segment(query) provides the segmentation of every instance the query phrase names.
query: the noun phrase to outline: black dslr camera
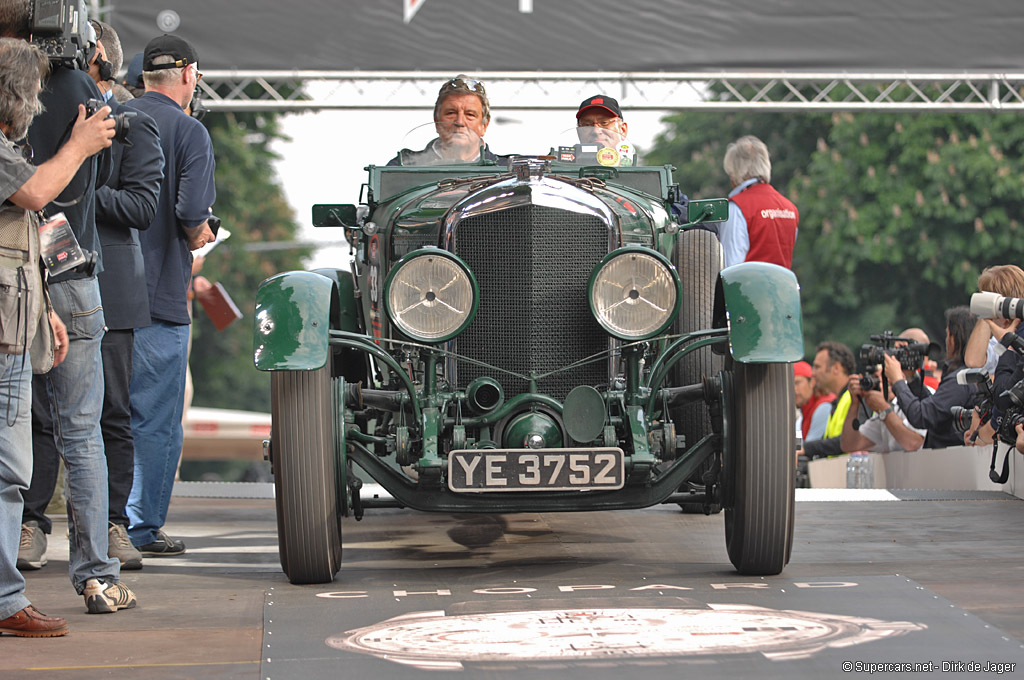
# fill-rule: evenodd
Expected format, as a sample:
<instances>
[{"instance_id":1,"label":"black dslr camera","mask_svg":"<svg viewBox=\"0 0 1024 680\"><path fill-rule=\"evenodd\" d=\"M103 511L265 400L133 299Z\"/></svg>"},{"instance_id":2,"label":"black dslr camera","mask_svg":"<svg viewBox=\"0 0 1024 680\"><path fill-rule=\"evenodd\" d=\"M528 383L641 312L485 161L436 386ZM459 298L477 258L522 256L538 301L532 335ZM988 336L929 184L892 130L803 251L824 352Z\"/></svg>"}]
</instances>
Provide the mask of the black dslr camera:
<instances>
[{"instance_id":1,"label":"black dslr camera","mask_svg":"<svg viewBox=\"0 0 1024 680\"><path fill-rule=\"evenodd\" d=\"M91 52L95 49L96 39L95 32L88 20L88 12L85 0L33 0L31 16L31 42L41 48L52 63L87 71Z\"/></svg>"},{"instance_id":2,"label":"black dslr camera","mask_svg":"<svg viewBox=\"0 0 1024 680\"><path fill-rule=\"evenodd\" d=\"M115 133L114 140L127 147L133 146L128 137L130 133L131 125L130 121L137 116L137 112L126 111L118 114L111 114L107 117L115 121ZM93 115L107 104L103 102L95 99L91 99L86 102L86 117Z\"/></svg>"},{"instance_id":3,"label":"black dslr camera","mask_svg":"<svg viewBox=\"0 0 1024 680\"><path fill-rule=\"evenodd\" d=\"M995 432L993 439L992 456L989 477L994 483L1001 484L1008 480L1008 468L1009 450L1004 458L1002 473L995 471L998 442L1005 442L1013 449L1017 439L1016 426L1024 423L1024 380L1021 380L999 396L1009 396L1011 404L1003 413L998 422L992 421ZM981 426L990 420L995 399L994 389L990 378L984 373L972 371L963 371L957 375L957 382L961 384L974 384L977 389L972 402L968 407L951 406L955 429L963 432L969 430L972 420L972 412L978 410ZM977 438L977 430L972 439L972 444Z\"/></svg>"}]
</instances>

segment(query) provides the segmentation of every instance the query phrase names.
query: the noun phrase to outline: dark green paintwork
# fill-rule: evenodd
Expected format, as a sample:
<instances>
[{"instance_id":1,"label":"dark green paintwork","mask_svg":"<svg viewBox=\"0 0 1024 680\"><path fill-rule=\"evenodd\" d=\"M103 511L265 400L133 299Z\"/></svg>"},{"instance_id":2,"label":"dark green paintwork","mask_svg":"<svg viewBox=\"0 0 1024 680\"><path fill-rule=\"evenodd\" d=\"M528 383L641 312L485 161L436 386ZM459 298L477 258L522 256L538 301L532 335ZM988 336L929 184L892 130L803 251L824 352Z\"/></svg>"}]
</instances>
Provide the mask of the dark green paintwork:
<instances>
[{"instance_id":1,"label":"dark green paintwork","mask_svg":"<svg viewBox=\"0 0 1024 680\"><path fill-rule=\"evenodd\" d=\"M722 269L721 276L726 309L728 315L730 347L733 358L743 363L794 362L802 359L804 350L799 292L799 285L793 271L777 265L760 262L748 262Z\"/></svg>"},{"instance_id":2,"label":"dark green paintwork","mask_svg":"<svg viewBox=\"0 0 1024 680\"><path fill-rule=\"evenodd\" d=\"M575 441L585 443L595 440L601 433L607 420L607 416L604 399L597 389L589 385L578 385L569 392L564 401L563 408L563 420L568 434Z\"/></svg>"},{"instance_id":3,"label":"dark green paintwork","mask_svg":"<svg viewBox=\"0 0 1024 680\"><path fill-rule=\"evenodd\" d=\"M261 284L256 295L254 357L256 368L260 370L315 370L325 366L329 352L330 313L332 296L336 295L334 282L323 276L309 272L287 272L268 279Z\"/></svg>"},{"instance_id":4,"label":"dark green paintwork","mask_svg":"<svg viewBox=\"0 0 1024 680\"><path fill-rule=\"evenodd\" d=\"M690 224L701 223L712 223L725 221L728 217L729 208L728 207L729 203L728 199L708 199L704 200L697 200L688 202L688 214L687 218Z\"/></svg>"},{"instance_id":5,"label":"dark green paintwork","mask_svg":"<svg viewBox=\"0 0 1024 680\"><path fill-rule=\"evenodd\" d=\"M355 227L357 220L357 209L355 205L351 204L314 204L312 207L312 223L314 227Z\"/></svg>"},{"instance_id":6,"label":"dark green paintwork","mask_svg":"<svg viewBox=\"0 0 1024 680\"><path fill-rule=\"evenodd\" d=\"M503 446L510 448L526 448L526 441L528 436L533 434L540 435L544 441L544 448L555 448L563 446L561 431L557 424L552 417L544 413L536 412L526 412L512 418L503 434Z\"/></svg>"}]
</instances>

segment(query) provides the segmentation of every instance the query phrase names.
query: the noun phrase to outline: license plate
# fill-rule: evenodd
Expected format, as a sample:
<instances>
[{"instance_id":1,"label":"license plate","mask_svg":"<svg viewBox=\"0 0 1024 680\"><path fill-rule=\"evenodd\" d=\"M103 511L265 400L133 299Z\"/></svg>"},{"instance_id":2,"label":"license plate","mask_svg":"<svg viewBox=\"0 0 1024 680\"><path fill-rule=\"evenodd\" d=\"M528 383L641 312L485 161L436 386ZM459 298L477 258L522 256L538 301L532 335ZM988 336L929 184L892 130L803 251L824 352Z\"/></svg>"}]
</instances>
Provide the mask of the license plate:
<instances>
[{"instance_id":1,"label":"license plate","mask_svg":"<svg viewBox=\"0 0 1024 680\"><path fill-rule=\"evenodd\" d=\"M454 492L546 491L615 490L624 486L624 454L620 448L597 448L593 449L498 449L458 450L450 452L448 459L448 486Z\"/></svg>"}]
</instances>

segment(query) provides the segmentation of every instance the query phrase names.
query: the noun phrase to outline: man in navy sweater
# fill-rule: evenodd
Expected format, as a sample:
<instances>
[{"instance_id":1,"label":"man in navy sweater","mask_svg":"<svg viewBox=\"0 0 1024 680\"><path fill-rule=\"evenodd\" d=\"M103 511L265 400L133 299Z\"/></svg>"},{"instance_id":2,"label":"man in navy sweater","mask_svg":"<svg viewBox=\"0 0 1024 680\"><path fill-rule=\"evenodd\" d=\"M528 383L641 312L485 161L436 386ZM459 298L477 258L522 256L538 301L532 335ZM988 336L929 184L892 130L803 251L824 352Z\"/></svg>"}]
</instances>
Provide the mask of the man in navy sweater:
<instances>
[{"instance_id":1,"label":"man in navy sweater","mask_svg":"<svg viewBox=\"0 0 1024 680\"><path fill-rule=\"evenodd\" d=\"M146 89L144 96L125 103L123 108L148 114L156 122L166 163L156 213L148 229L139 233L144 258L151 325L135 330L131 389L132 428L135 442L134 479L127 506L129 537L144 557L174 556L185 552L185 544L163 532L183 438L181 422L183 408L190 319L187 296L193 258L190 252L215 239L209 223L215 198L213 149L209 134L199 121L184 113L200 78L196 51L186 40L174 35L164 35L151 40L144 50L143 73Z\"/></svg>"}]
</instances>

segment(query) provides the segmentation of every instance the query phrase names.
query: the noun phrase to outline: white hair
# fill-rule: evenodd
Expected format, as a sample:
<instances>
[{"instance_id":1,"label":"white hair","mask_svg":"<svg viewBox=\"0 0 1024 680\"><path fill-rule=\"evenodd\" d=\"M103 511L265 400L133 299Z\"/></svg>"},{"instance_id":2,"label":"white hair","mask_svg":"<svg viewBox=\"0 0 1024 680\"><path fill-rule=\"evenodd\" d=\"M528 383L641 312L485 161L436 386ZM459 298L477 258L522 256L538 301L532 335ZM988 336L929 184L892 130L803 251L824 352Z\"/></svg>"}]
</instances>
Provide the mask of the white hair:
<instances>
[{"instance_id":1,"label":"white hair","mask_svg":"<svg viewBox=\"0 0 1024 680\"><path fill-rule=\"evenodd\" d=\"M143 81L147 88L173 85L180 77L184 68L188 68L188 66L143 72ZM170 55L163 55L153 58L153 65L158 65L174 63L176 59Z\"/></svg>"},{"instance_id":2,"label":"white hair","mask_svg":"<svg viewBox=\"0 0 1024 680\"><path fill-rule=\"evenodd\" d=\"M766 183L770 183L771 175L771 163L768 149L764 142L751 134L738 139L727 147L723 164L724 169L733 184L737 185L747 180L756 178Z\"/></svg>"}]
</instances>

